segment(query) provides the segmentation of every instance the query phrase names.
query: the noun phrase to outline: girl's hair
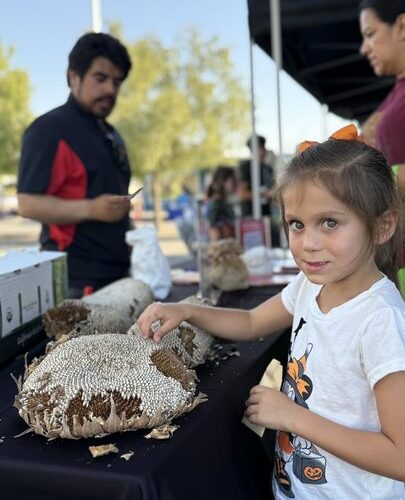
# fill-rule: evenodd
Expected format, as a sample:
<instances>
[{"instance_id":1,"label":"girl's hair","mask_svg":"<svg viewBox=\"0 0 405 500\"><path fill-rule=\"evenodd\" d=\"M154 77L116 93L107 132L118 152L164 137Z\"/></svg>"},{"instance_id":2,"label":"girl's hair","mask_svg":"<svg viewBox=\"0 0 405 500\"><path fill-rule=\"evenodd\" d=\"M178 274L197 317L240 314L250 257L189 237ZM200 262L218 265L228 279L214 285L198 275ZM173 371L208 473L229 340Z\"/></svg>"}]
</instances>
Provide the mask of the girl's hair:
<instances>
[{"instance_id":1,"label":"girl's hair","mask_svg":"<svg viewBox=\"0 0 405 500\"><path fill-rule=\"evenodd\" d=\"M208 187L207 192L207 197L210 198L215 195L220 199L226 199L225 182L230 178L232 178L236 184L236 179L235 172L233 168L229 166L218 166L215 171L211 182Z\"/></svg>"},{"instance_id":2,"label":"girl's hair","mask_svg":"<svg viewBox=\"0 0 405 500\"><path fill-rule=\"evenodd\" d=\"M394 176L384 156L377 150L359 141L330 139L322 143L311 146L293 158L281 178L278 187L278 191L283 217L284 213L283 194L286 188L294 184L312 181L320 184L326 188L331 194L353 210L361 219L365 223L369 237L370 249L373 248L377 230L377 218L390 209L395 209L400 213L400 202ZM401 241L401 226L400 221L392 238L384 244L376 247L375 259L378 268L396 283L396 273L398 266L398 254Z\"/></svg>"},{"instance_id":3,"label":"girl's hair","mask_svg":"<svg viewBox=\"0 0 405 500\"><path fill-rule=\"evenodd\" d=\"M405 0L362 0L359 5L359 11L369 8L374 10L380 20L390 25L394 24L396 20L399 15L405 13Z\"/></svg>"}]
</instances>

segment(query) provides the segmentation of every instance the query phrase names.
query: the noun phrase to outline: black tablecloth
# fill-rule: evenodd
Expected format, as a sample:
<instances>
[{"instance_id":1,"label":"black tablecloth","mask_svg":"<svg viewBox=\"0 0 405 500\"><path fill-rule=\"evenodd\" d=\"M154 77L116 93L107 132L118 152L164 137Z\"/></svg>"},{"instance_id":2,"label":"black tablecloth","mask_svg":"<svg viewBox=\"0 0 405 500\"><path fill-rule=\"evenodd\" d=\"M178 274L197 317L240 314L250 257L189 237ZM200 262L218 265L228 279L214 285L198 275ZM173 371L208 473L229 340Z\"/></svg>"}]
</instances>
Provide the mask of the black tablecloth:
<instances>
[{"instance_id":1,"label":"black tablecloth","mask_svg":"<svg viewBox=\"0 0 405 500\"><path fill-rule=\"evenodd\" d=\"M211 362L197 368L200 391L208 395L208 401L173 423L180 426L172 438L166 441L146 440L143 435L148 431L129 432L108 436L100 439L48 441L41 436L30 434L17 438L13 438L27 427L12 405L16 390L9 373L20 374L23 368L23 359L17 360L2 368L0 372L0 438L4 439L0 447L0 500L88 500L92 499L103 500L190 500L217 499L250 500L271 498L269 487L272 463L260 439L241 423L245 401L251 386L257 384L271 358L285 359L287 354L288 335L283 335L275 342L276 338L236 344L242 356ZM261 289L259 294L256 290L225 294L222 299L223 305L250 308L266 298L266 289ZM114 443L120 452L93 460L87 446ZM186 286L176 288L169 300L179 300L196 290ZM128 462L119 456L130 451L135 453ZM268 289L267 296L273 293L275 289ZM44 347L38 346L37 351Z\"/></svg>"}]
</instances>

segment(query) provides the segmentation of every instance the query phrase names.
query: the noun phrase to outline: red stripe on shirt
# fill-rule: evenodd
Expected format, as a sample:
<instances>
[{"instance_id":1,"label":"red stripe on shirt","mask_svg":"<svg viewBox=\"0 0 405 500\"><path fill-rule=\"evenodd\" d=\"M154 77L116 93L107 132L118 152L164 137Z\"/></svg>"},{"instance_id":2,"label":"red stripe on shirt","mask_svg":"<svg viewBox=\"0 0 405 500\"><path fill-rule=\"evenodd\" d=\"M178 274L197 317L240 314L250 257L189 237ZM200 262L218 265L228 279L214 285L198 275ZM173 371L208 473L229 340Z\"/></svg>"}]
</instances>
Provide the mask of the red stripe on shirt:
<instances>
[{"instance_id":1,"label":"red stripe on shirt","mask_svg":"<svg viewBox=\"0 0 405 500\"><path fill-rule=\"evenodd\" d=\"M60 198L69 200L82 199L86 198L88 180L86 170L83 163L79 157L63 139L58 142L57 150L52 167L50 183L48 187L47 194ZM58 250L63 251L73 242L76 230L76 224L49 224L50 237L57 243Z\"/></svg>"}]
</instances>

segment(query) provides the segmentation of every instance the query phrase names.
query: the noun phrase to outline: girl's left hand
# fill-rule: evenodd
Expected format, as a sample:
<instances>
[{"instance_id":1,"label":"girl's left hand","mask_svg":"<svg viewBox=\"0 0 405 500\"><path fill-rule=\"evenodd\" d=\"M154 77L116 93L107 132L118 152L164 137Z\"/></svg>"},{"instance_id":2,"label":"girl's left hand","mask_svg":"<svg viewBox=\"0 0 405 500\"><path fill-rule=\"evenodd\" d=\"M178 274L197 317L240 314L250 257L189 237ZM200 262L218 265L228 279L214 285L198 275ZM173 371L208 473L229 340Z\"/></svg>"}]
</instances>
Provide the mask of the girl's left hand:
<instances>
[{"instance_id":1,"label":"girl's left hand","mask_svg":"<svg viewBox=\"0 0 405 500\"><path fill-rule=\"evenodd\" d=\"M296 413L300 410L300 407L283 393L279 391L258 385L252 388L250 392L250 396L246 402L245 416L249 418L252 423L264 426L271 429L288 432L291 432L291 423L294 422Z\"/></svg>"}]
</instances>

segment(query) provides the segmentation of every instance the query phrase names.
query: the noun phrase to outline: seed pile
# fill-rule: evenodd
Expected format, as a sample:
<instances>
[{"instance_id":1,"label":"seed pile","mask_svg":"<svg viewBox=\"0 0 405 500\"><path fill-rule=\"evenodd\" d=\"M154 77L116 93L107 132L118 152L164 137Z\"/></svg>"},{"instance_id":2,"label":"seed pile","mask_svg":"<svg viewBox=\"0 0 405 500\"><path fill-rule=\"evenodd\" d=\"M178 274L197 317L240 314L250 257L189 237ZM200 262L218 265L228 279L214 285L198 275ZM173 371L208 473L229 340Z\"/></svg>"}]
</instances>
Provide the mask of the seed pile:
<instances>
[{"instance_id":1,"label":"seed pile","mask_svg":"<svg viewBox=\"0 0 405 500\"><path fill-rule=\"evenodd\" d=\"M205 362L210 353L214 340L213 336L194 326L187 322L182 322L179 327L173 330L163 337L159 344L162 347L169 349L179 357L188 368L193 368ZM183 302L206 306L211 304L207 299L202 299L192 296L182 301ZM138 327L134 324L128 333L139 333Z\"/></svg>"},{"instance_id":2,"label":"seed pile","mask_svg":"<svg viewBox=\"0 0 405 500\"><path fill-rule=\"evenodd\" d=\"M199 329L184 321L180 326L169 333L160 341L159 345L168 349L169 349L182 359L183 362L187 367L192 368L197 366L205 362L213 342L213 337Z\"/></svg>"},{"instance_id":3,"label":"seed pile","mask_svg":"<svg viewBox=\"0 0 405 500\"><path fill-rule=\"evenodd\" d=\"M44 327L48 336L57 340L64 335L71 333L81 335L87 335L97 333L126 333L142 312L153 300L151 289L142 281L129 278L123 278L80 300L65 300L58 306L46 312L43 319Z\"/></svg>"},{"instance_id":4,"label":"seed pile","mask_svg":"<svg viewBox=\"0 0 405 500\"><path fill-rule=\"evenodd\" d=\"M78 438L161 425L190 410L205 399L203 394L196 395L195 372L187 369L173 352L138 335L105 334L73 337L54 343L42 360L36 360L28 367L15 402L21 417L39 434L49 437Z\"/></svg>"}]
</instances>

